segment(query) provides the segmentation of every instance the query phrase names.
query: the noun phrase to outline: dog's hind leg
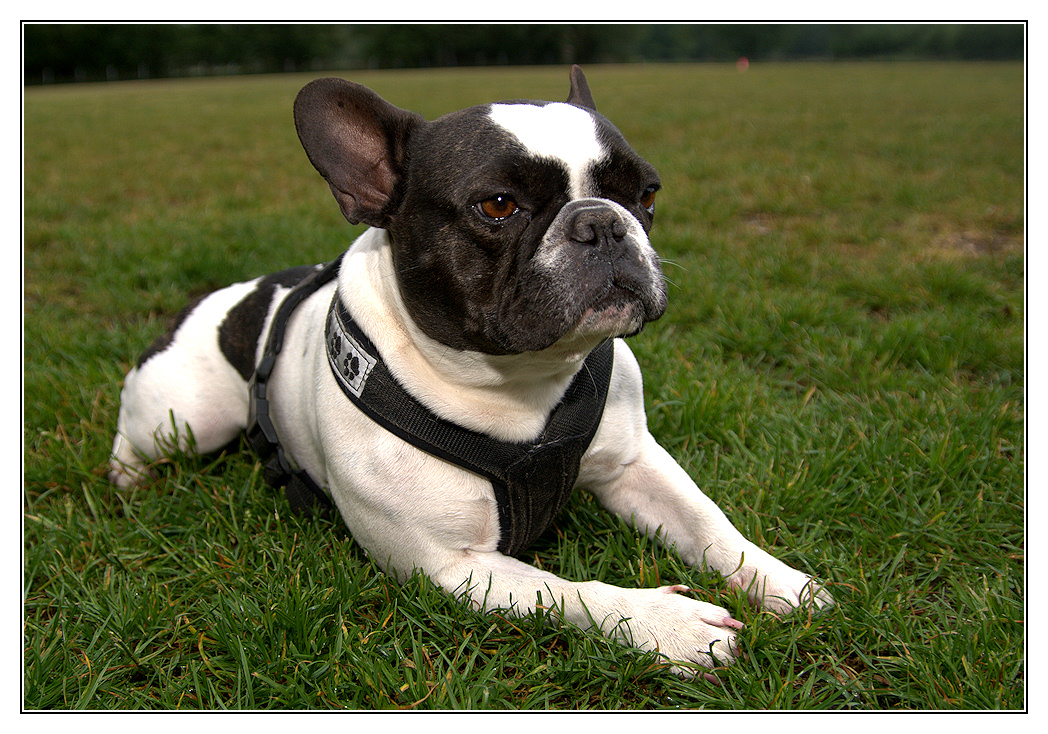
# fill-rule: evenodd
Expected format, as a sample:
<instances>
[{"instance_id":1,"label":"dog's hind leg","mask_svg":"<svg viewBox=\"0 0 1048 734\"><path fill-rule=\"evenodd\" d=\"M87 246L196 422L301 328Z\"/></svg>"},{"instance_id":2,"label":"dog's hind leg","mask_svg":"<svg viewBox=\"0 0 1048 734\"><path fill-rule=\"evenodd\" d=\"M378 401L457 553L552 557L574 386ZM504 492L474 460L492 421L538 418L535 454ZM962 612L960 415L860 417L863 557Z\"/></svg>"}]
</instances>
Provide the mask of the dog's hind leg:
<instances>
[{"instance_id":1,"label":"dog's hind leg","mask_svg":"<svg viewBox=\"0 0 1048 734\"><path fill-rule=\"evenodd\" d=\"M208 453L220 449L234 439L247 425L247 383L235 376L211 373L211 380L201 380L175 390L165 387L166 378L164 360L157 360L151 369L133 369L126 379L110 463L110 480L123 488L149 479L148 464L174 450Z\"/></svg>"},{"instance_id":2,"label":"dog's hind leg","mask_svg":"<svg viewBox=\"0 0 1048 734\"><path fill-rule=\"evenodd\" d=\"M148 464L174 449L206 453L221 449L245 429L248 418L248 381L219 346L219 331L226 315L254 289L254 281L222 289L193 304L180 314L170 332L146 351L139 363L127 375L121 395L121 404L110 464L110 480L121 487L143 482L149 476ZM249 364L253 363L253 355L248 355Z\"/></svg>"}]
</instances>

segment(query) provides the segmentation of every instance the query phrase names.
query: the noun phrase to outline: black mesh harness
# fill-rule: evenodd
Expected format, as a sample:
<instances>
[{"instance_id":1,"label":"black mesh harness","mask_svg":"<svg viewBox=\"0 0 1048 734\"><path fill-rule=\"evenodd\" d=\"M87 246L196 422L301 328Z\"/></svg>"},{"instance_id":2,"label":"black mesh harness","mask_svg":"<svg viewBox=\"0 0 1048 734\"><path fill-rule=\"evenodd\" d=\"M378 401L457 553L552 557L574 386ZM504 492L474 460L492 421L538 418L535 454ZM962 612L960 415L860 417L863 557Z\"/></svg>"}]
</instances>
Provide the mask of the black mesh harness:
<instances>
[{"instance_id":1,"label":"black mesh harness","mask_svg":"<svg viewBox=\"0 0 1048 734\"><path fill-rule=\"evenodd\" d=\"M568 502L578 476L581 460L596 432L604 410L613 363L614 344L608 339L591 352L535 442L515 443L502 441L442 419L411 396L389 371L375 347L351 317L336 292L329 310L326 326L326 350L332 373L347 398L380 426L422 450L489 479L497 501L500 527L499 552L517 556L536 540ZM249 442L267 463L266 481L276 486L282 486L295 509L311 512L318 503L330 507L330 498L304 471L291 468L284 456L269 416L266 384L281 347L286 320L295 307L337 274L338 260L310 275L286 297L273 320L263 356L251 384L252 417L248 431Z\"/></svg>"}]
</instances>

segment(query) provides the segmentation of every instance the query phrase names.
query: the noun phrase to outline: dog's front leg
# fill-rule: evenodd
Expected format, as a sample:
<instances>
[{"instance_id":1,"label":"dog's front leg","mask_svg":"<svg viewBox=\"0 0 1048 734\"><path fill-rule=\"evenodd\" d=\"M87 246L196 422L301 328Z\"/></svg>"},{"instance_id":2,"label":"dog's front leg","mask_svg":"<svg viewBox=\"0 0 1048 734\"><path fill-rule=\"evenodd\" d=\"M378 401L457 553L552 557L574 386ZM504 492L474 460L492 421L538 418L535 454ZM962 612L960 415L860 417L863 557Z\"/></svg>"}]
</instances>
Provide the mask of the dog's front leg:
<instances>
[{"instance_id":1,"label":"dog's front leg","mask_svg":"<svg viewBox=\"0 0 1048 734\"><path fill-rule=\"evenodd\" d=\"M355 539L380 566L403 581L418 571L449 593L484 611L503 609L520 616L542 609L560 620L585 629L593 629L644 650L656 650L673 662L708 668L734 660L735 631L742 626L726 609L685 596L686 587L622 588L597 581L573 582L498 552L498 515L490 483L403 443L388 433L372 432L369 442L365 431L359 431L356 444L341 439L342 461L331 464L326 478L340 512ZM370 456L394 457L390 460L368 461Z\"/></svg>"},{"instance_id":2,"label":"dog's front leg","mask_svg":"<svg viewBox=\"0 0 1048 734\"><path fill-rule=\"evenodd\" d=\"M688 564L712 569L724 575L732 585L745 589L750 602L781 615L799 607L820 607L833 603L832 596L809 576L784 564L746 539L731 523L719 507L698 488L688 475L646 431L637 458L620 468L613 479L592 485L591 490L607 508L635 524L638 529L674 548Z\"/></svg>"},{"instance_id":3,"label":"dog's front leg","mask_svg":"<svg viewBox=\"0 0 1048 734\"><path fill-rule=\"evenodd\" d=\"M609 637L644 650L656 650L671 661L709 668L731 662L735 656L735 631L743 626L723 608L678 594L689 589L683 586L668 586L657 588L627 589L596 581L578 583L567 580L496 552L454 551L439 569L426 570L429 576L450 592L467 597L477 607L486 610L507 609L517 616L548 609L558 618L584 629L596 629ZM675 668L676 672L688 674L685 668Z\"/></svg>"}]
</instances>

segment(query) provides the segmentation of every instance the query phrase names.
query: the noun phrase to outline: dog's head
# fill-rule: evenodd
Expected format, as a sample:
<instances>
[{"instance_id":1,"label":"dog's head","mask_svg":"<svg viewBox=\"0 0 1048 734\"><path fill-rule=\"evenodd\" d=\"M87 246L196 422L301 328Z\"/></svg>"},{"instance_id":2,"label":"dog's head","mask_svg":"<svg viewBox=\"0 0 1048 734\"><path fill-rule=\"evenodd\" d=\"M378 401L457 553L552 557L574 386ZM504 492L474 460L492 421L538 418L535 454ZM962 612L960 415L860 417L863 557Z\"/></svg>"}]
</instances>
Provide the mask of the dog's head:
<instances>
[{"instance_id":1,"label":"dog's head","mask_svg":"<svg viewBox=\"0 0 1048 734\"><path fill-rule=\"evenodd\" d=\"M632 335L665 311L666 291L657 255L648 241L660 179L654 168L633 151L619 131L597 111L582 70L573 66L567 103L516 101L482 105L454 112L431 122L390 104L366 87L339 79L319 79L304 87L294 104L297 131L309 158L328 183L346 219L388 229L401 295L414 321L429 336L453 348L495 354L540 351L564 340L591 346L608 337Z\"/></svg>"}]
</instances>

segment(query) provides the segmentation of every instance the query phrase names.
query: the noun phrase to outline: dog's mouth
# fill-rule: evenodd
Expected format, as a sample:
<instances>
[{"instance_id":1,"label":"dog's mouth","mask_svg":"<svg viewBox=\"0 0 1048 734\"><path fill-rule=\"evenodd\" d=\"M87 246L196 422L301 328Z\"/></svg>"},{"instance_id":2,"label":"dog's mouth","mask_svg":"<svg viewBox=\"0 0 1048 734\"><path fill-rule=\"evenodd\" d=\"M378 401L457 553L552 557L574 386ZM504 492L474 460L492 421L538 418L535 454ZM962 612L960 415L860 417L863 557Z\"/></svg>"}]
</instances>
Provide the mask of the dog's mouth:
<instances>
[{"instance_id":1,"label":"dog's mouth","mask_svg":"<svg viewBox=\"0 0 1048 734\"><path fill-rule=\"evenodd\" d=\"M568 333L583 333L608 337L630 336L639 332L647 321L645 308L637 299L632 300L621 300L587 308L573 329Z\"/></svg>"},{"instance_id":2,"label":"dog's mouth","mask_svg":"<svg viewBox=\"0 0 1048 734\"><path fill-rule=\"evenodd\" d=\"M538 352L558 344L595 345L608 338L635 336L646 324L661 317L666 307L666 289L643 272L637 273L608 272L603 283L593 277L579 276L574 291L560 286L541 292L530 304L502 322L511 327L500 334L516 347L510 351Z\"/></svg>"},{"instance_id":3,"label":"dog's mouth","mask_svg":"<svg viewBox=\"0 0 1048 734\"><path fill-rule=\"evenodd\" d=\"M665 311L665 300L656 293L641 295L628 289L613 284L606 294L586 306L558 342L569 342L584 341L596 344L608 338L629 337L638 334L648 322L658 319Z\"/></svg>"}]
</instances>

